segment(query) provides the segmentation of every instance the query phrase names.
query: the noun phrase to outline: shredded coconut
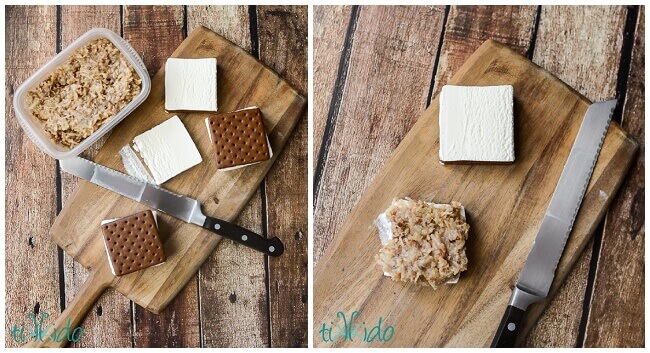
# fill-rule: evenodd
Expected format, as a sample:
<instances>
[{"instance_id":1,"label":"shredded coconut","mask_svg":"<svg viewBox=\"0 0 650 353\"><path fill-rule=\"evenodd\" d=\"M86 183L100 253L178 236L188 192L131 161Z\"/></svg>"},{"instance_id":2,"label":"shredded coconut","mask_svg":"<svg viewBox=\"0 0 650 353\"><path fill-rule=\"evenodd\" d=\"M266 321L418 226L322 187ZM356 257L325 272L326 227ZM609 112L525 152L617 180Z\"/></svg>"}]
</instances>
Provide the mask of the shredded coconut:
<instances>
[{"instance_id":1,"label":"shredded coconut","mask_svg":"<svg viewBox=\"0 0 650 353\"><path fill-rule=\"evenodd\" d=\"M97 130L108 120L115 116L141 92L141 79L124 56L108 39L101 38L92 41L75 51L71 57L33 90L28 92L27 103L32 114L42 122L45 129L54 141L67 148L73 148Z\"/></svg>"},{"instance_id":2,"label":"shredded coconut","mask_svg":"<svg viewBox=\"0 0 650 353\"><path fill-rule=\"evenodd\" d=\"M467 259L465 245L468 235L469 227L463 214L461 203L453 202L449 205L443 205L420 201L415 201L407 198L394 203L386 210L385 215L391 223L392 236L380 250L376 259L384 274L396 280L432 287L436 289L438 285L453 281L461 272L467 269Z\"/></svg>"}]
</instances>

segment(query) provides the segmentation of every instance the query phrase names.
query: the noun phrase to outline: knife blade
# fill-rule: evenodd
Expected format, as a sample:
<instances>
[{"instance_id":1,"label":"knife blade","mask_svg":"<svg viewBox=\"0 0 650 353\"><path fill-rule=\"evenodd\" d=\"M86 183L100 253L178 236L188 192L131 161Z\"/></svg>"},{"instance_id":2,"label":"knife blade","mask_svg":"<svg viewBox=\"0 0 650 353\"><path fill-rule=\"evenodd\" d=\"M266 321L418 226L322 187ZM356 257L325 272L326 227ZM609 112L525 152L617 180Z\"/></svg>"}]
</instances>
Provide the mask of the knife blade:
<instances>
[{"instance_id":1,"label":"knife blade","mask_svg":"<svg viewBox=\"0 0 650 353\"><path fill-rule=\"evenodd\" d=\"M617 100L612 100L592 104L588 108L566 162L529 254L512 293L510 300L490 347L513 347L526 309L531 304L545 299L555 276L555 271L564 249L599 155Z\"/></svg>"},{"instance_id":2,"label":"knife blade","mask_svg":"<svg viewBox=\"0 0 650 353\"><path fill-rule=\"evenodd\" d=\"M198 225L210 231L271 256L278 256L283 253L284 247L281 241L276 237L267 239L251 231L226 221L203 215L201 202L189 197L177 194L156 185L150 184L120 172L79 157L60 160L61 167L64 171L121 195L187 222Z\"/></svg>"}]
</instances>

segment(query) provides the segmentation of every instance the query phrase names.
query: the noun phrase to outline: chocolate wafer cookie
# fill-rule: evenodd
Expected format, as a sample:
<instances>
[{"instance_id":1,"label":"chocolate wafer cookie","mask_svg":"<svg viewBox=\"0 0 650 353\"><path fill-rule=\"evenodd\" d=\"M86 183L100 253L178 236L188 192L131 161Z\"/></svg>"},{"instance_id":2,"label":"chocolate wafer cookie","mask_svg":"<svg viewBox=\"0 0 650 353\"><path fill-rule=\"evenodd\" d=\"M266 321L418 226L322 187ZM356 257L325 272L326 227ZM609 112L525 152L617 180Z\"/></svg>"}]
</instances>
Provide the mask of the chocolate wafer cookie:
<instances>
[{"instance_id":1,"label":"chocolate wafer cookie","mask_svg":"<svg viewBox=\"0 0 650 353\"><path fill-rule=\"evenodd\" d=\"M214 150L217 169L222 170L232 169L268 160L272 157L272 151L265 131L261 112L259 108L254 107L228 113L220 114L206 118L206 123Z\"/></svg>"},{"instance_id":2,"label":"chocolate wafer cookie","mask_svg":"<svg viewBox=\"0 0 650 353\"><path fill-rule=\"evenodd\" d=\"M113 274L119 276L163 263L165 259L164 251L158 231L155 215L149 210L101 224L105 246L108 256Z\"/></svg>"}]
</instances>

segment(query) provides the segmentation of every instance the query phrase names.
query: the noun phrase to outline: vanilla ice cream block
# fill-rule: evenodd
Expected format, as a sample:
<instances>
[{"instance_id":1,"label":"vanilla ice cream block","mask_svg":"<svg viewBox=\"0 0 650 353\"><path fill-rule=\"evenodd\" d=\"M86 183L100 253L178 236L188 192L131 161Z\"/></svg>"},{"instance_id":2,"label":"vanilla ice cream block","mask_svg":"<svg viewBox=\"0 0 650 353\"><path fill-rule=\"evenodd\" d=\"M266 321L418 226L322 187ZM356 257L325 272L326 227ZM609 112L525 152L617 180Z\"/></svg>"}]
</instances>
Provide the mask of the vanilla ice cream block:
<instances>
[{"instance_id":1,"label":"vanilla ice cream block","mask_svg":"<svg viewBox=\"0 0 650 353\"><path fill-rule=\"evenodd\" d=\"M393 231L393 225L386 213L386 211L378 216L374 223L378 230L378 234L382 244L385 248L391 240L394 238ZM414 201L409 199L395 199L391 205L390 209L394 206L399 208L406 209L413 206ZM425 202L423 203L436 209L440 209L452 206L447 204L438 204L430 202ZM446 281L447 284L453 284L458 282L460 275L460 271L452 278ZM463 221L466 220L465 208L460 204L460 215ZM384 275L388 277L394 277L391 273L385 271ZM463 257L464 255L464 247L463 249Z\"/></svg>"},{"instance_id":2,"label":"vanilla ice cream block","mask_svg":"<svg viewBox=\"0 0 650 353\"><path fill-rule=\"evenodd\" d=\"M442 88L440 96L439 122L440 142L439 158L442 163L502 163L506 164L514 162L515 157L514 138L513 87L509 85L495 86L457 86L447 85Z\"/></svg>"},{"instance_id":3,"label":"vanilla ice cream block","mask_svg":"<svg viewBox=\"0 0 650 353\"><path fill-rule=\"evenodd\" d=\"M165 70L165 109L168 111L209 111L216 112L218 108L217 101L217 58L186 59L178 58L170 58L166 61Z\"/></svg>"},{"instance_id":4,"label":"vanilla ice cream block","mask_svg":"<svg viewBox=\"0 0 650 353\"><path fill-rule=\"evenodd\" d=\"M134 138L134 150L139 152L150 172L156 184L161 184L184 171L200 163L202 159L200 154L190 135L178 116L174 116L155 127L139 135Z\"/></svg>"}]
</instances>

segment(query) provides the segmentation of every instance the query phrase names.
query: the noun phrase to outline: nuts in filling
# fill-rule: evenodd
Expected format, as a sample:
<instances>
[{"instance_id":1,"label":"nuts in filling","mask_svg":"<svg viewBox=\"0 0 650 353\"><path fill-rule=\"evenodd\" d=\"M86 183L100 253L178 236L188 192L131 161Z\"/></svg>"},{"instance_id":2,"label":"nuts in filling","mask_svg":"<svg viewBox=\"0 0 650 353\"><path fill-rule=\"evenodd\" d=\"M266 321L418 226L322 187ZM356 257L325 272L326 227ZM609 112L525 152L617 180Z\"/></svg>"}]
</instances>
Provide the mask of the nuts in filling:
<instances>
[{"instance_id":1,"label":"nuts in filling","mask_svg":"<svg viewBox=\"0 0 650 353\"><path fill-rule=\"evenodd\" d=\"M107 121L115 116L141 92L141 79L122 53L107 39L101 38L92 41L75 51L65 64L59 67L34 89L28 92L27 103L31 113L43 123L45 129L54 141L67 148L73 148L97 130Z\"/></svg>"},{"instance_id":2,"label":"nuts in filling","mask_svg":"<svg viewBox=\"0 0 650 353\"><path fill-rule=\"evenodd\" d=\"M376 256L376 260L386 275L393 279L423 285L429 285L435 289L440 285L454 279L461 272L466 270L468 261L466 256L465 243L468 236L469 227L462 213L461 203L453 202L449 205L442 205L408 199L394 201L385 214L391 225L392 236Z\"/></svg>"}]
</instances>

